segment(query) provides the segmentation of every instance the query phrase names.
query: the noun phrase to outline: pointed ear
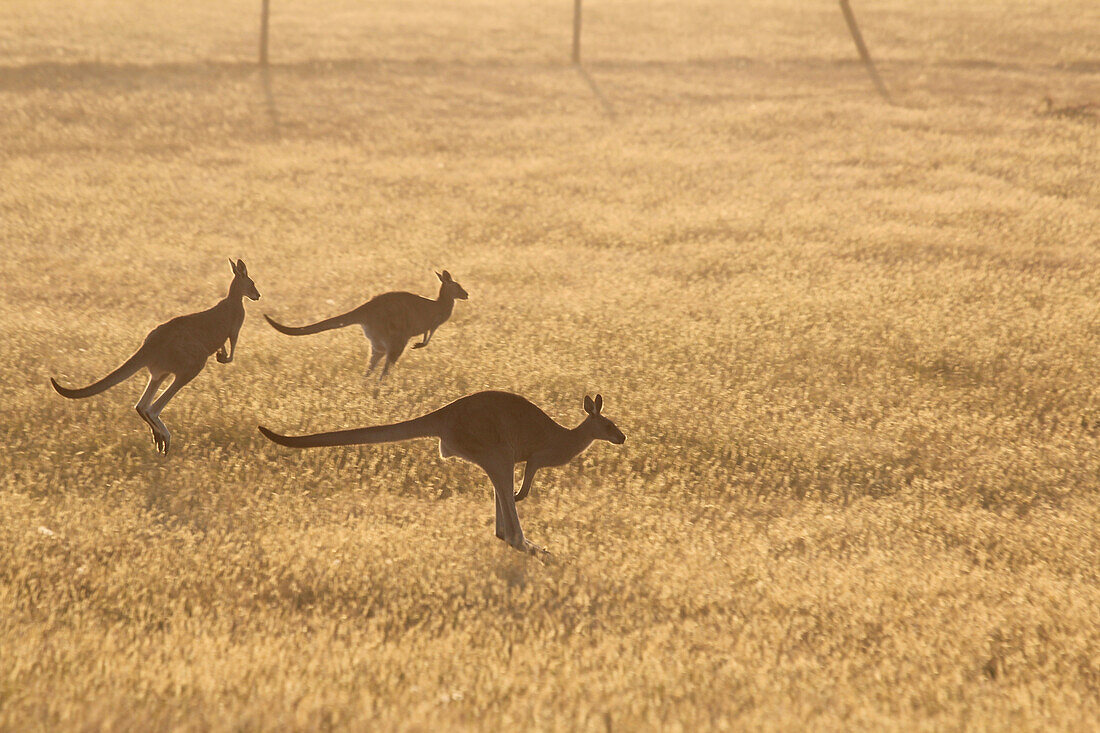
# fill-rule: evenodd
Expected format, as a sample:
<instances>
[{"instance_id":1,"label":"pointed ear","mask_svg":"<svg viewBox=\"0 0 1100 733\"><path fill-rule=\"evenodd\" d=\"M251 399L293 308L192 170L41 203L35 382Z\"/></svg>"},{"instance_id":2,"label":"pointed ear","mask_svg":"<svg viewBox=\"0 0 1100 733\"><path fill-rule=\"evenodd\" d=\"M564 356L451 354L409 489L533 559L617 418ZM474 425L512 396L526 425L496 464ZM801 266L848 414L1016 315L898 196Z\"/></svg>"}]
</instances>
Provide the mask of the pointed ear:
<instances>
[{"instance_id":1,"label":"pointed ear","mask_svg":"<svg viewBox=\"0 0 1100 733\"><path fill-rule=\"evenodd\" d=\"M438 278L441 282L445 282L445 280L443 274L437 271L436 271L435 275L436 274Z\"/></svg>"},{"instance_id":2,"label":"pointed ear","mask_svg":"<svg viewBox=\"0 0 1100 733\"><path fill-rule=\"evenodd\" d=\"M594 400L594 406L596 415L602 413L603 399L601 394L597 394Z\"/></svg>"},{"instance_id":3,"label":"pointed ear","mask_svg":"<svg viewBox=\"0 0 1100 733\"><path fill-rule=\"evenodd\" d=\"M583 403L585 412L591 415L595 414L595 405L591 397L585 395Z\"/></svg>"},{"instance_id":4,"label":"pointed ear","mask_svg":"<svg viewBox=\"0 0 1100 733\"><path fill-rule=\"evenodd\" d=\"M235 275L237 271L237 266L232 259L233 258L229 258L229 262L231 267L231 270Z\"/></svg>"},{"instance_id":5,"label":"pointed ear","mask_svg":"<svg viewBox=\"0 0 1100 733\"><path fill-rule=\"evenodd\" d=\"M441 279L445 282L451 282L454 280L448 270L444 270L441 275Z\"/></svg>"},{"instance_id":6,"label":"pointed ear","mask_svg":"<svg viewBox=\"0 0 1100 733\"><path fill-rule=\"evenodd\" d=\"M242 259L238 259L236 263L236 271L243 275L247 275L247 269Z\"/></svg>"}]
</instances>

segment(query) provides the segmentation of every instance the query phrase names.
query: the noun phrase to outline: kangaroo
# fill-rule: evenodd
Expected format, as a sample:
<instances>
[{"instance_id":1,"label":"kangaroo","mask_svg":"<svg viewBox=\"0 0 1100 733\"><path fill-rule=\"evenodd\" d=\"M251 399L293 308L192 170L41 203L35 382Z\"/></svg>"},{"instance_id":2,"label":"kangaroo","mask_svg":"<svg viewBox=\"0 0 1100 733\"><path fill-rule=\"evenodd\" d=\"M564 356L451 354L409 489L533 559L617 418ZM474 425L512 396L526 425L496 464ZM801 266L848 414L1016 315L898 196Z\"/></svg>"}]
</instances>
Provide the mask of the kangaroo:
<instances>
[{"instance_id":1,"label":"kangaroo","mask_svg":"<svg viewBox=\"0 0 1100 733\"><path fill-rule=\"evenodd\" d=\"M352 325L359 325L373 348L366 376L370 375L385 356L386 361L378 381L383 379L402 354L411 338L422 334L422 341L413 345L414 349L426 347L439 326L451 317L455 300L468 300L468 294L447 270L436 273L441 283L438 296L435 301L407 292L388 292L377 296L352 311L303 327L292 327L281 324L266 314L265 319L279 332L293 336L308 335Z\"/></svg>"},{"instance_id":2,"label":"kangaroo","mask_svg":"<svg viewBox=\"0 0 1100 733\"><path fill-rule=\"evenodd\" d=\"M485 391L465 396L431 413L400 423L294 437L277 434L263 426L258 429L267 438L281 445L299 448L383 443L430 437L438 438L442 458L457 457L481 467L488 475L494 489L496 516L496 536L515 548L533 553L546 551L525 539L515 505L528 495L536 472L542 468L563 465L585 450L594 440L605 440L614 444L624 444L625 436L612 421L602 415L603 396L585 397L583 403L587 416L576 428L568 429L558 424L537 406L521 396L500 391ZM521 491L514 495L514 465L526 462Z\"/></svg>"},{"instance_id":3,"label":"kangaroo","mask_svg":"<svg viewBox=\"0 0 1100 733\"><path fill-rule=\"evenodd\" d=\"M140 348L118 368L97 382L81 389L70 389L62 386L51 376L51 385L62 396L72 399L85 398L101 393L129 378L143 368L149 370L150 378L145 390L135 407L138 414L150 427L156 450L167 456L172 436L159 417L163 409L179 390L198 375L204 367L209 356L214 353L219 363L226 364L233 362L238 338L245 316L242 298L247 297L254 301L261 297L242 260L230 261L233 277L227 296L209 309L171 319L151 331ZM173 380L160 396L153 401L163 382L171 375ZM224 346L227 339L229 343L228 354Z\"/></svg>"}]
</instances>

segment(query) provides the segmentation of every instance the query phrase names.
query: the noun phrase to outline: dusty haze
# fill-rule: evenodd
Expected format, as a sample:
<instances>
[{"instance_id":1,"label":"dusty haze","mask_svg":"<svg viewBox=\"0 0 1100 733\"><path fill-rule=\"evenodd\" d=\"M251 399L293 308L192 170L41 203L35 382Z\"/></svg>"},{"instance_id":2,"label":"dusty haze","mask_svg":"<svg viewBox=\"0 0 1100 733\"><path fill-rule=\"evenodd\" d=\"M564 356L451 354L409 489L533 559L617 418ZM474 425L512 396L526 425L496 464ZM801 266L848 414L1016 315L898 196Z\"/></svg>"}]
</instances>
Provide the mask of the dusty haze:
<instances>
[{"instance_id":1,"label":"dusty haze","mask_svg":"<svg viewBox=\"0 0 1100 733\"><path fill-rule=\"evenodd\" d=\"M504 728L583 730L689 727L1095 729L1100 708L1099 459L1100 109L1077 106L1100 101L1100 12L1093 1L968 3L861 0L854 7L897 106L875 97L834 2L588 2L583 49L591 83L568 64L571 2L273 1L270 76L255 69L258 2L6 2L0 5L0 334L0 729ZM567 426L581 422L583 394L601 392L627 444L597 444L568 467L544 471L519 511L526 534L555 553L551 564L522 556L493 538L490 486L478 468L440 459L433 443L289 452L262 439L257 422L295 433L401 420L487 387L522 393ZM117 366L160 321L214 304L230 283L226 257L243 258L264 297L248 309L233 365L210 364L166 409L175 455L158 457L132 407L143 386L137 378L89 400L68 403L49 390L48 376L83 386ZM471 293L425 349L407 352L382 389L364 378L369 349L350 329L292 340L266 326L262 312L300 323L346 310L387 289L433 295L444 267Z\"/></svg>"}]
</instances>

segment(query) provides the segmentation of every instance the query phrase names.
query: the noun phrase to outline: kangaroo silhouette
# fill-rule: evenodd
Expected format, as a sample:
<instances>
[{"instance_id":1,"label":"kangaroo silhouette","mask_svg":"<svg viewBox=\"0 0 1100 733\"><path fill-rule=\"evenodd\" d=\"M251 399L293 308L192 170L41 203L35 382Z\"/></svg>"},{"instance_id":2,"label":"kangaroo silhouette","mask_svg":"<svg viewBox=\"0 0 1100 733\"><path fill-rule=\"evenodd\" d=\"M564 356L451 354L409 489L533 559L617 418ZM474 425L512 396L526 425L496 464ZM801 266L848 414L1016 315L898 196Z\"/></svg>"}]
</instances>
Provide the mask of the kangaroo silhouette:
<instances>
[{"instance_id":1,"label":"kangaroo silhouette","mask_svg":"<svg viewBox=\"0 0 1100 733\"><path fill-rule=\"evenodd\" d=\"M178 391L201 372L211 354L215 354L219 363L227 364L233 361L238 338L245 317L244 296L255 301L261 297L242 260L230 261L233 277L228 294L214 306L206 310L174 318L158 326L149 333L141 347L119 367L100 380L84 388L72 389L64 387L51 377L51 385L63 397L74 399L86 398L103 392L129 378L143 368L149 369L150 378L145 390L135 407L138 414L150 427L156 450L167 455L171 442L171 434L160 418L162 410ZM162 384L170 375L174 379L160 396L153 400ZM227 354L225 347L227 339L230 346Z\"/></svg>"},{"instance_id":2,"label":"kangaroo silhouette","mask_svg":"<svg viewBox=\"0 0 1100 733\"><path fill-rule=\"evenodd\" d=\"M519 395L497 391L485 391L466 396L423 416L394 424L300 436L284 436L259 425L259 432L280 445L297 448L370 444L434 437L439 439L440 456L461 458L483 468L493 485L496 511L496 536L515 548L534 553L545 549L526 540L515 505L528 495L536 472L541 468L563 465L585 450L596 439L618 444L625 443L625 436L611 420L602 415L603 398L585 396L583 404L587 416L577 427L569 429L557 423L538 407ZM526 463L521 491L514 495L514 465Z\"/></svg>"},{"instance_id":3,"label":"kangaroo silhouette","mask_svg":"<svg viewBox=\"0 0 1100 733\"><path fill-rule=\"evenodd\" d=\"M414 349L426 347L439 326L451 317L455 300L468 300L468 292L446 271L436 273L441 283L437 298L433 300L407 292L389 292L378 295L352 311L301 327L292 327L281 324L265 313L265 318L272 327L284 334L296 336L309 335L353 325L361 327L372 348L370 363L366 373L368 377L385 356L386 362L379 377L380 382L403 353L410 339L422 334L422 341L413 345Z\"/></svg>"}]
</instances>

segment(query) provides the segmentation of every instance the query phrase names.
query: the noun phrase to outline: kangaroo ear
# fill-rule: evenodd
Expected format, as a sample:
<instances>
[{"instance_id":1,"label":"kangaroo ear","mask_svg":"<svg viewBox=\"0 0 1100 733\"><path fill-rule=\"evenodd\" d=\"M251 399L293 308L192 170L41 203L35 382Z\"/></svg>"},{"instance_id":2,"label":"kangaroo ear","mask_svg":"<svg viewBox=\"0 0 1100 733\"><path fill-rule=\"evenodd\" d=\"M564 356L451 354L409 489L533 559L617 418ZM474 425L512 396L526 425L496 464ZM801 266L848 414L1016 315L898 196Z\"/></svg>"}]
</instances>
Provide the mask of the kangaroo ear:
<instances>
[{"instance_id":1,"label":"kangaroo ear","mask_svg":"<svg viewBox=\"0 0 1100 733\"><path fill-rule=\"evenodd\" d=\"M236 271L243 275L247 275L247 269L245 264L242 259L238 259L236 263Z\"/></svg>"},{"instance_id":2,"label":"kangaroo ear","mask_svg":"<svg viewBox=\"0 0 1100 733\"><path fill-rule=\"evenodd\" d=\"M597 394L594 401L595 414L600 414L602 411L603 399L601 394Z\"/></svg>"},{"instance_id":3,"label":"kangaroo ear","mask_svg":"<svg viewBox=\"0 0 1100 733\"><path fill-rule=\"evenodd\" d=\"M437 271L436 271L435 275L436 274L438 278L441 282L445 282L445 280L443 274Z\"/></svg>"},{"instance_id":4,"label":"kangaroo ear","mask_svg":"<svg viewBox=\"0 0 1100 733\"><path fill-rule=\"evenodd\" d=\"M231 270L235 275L237 271L237 266L232 259L233 258L229 258L229 262L231 267Z\"/></svg>"},{"instance_id":5,"label":"kangaroo ear","mask_svg":"<svg viewBox=\"0 0 1100 733\"><path fill-rule=\"evenodd\" d=\"M589 415L595 414L595 404L590 396L586 395L583 402L584 409Z\"/></svg>"},{"instance_id":6,"label":"kangaroo ear","mask_svg":"<svg viewBox=\"0 0 1100 733\"><path fill-rule=\"evenodd\" d=\"M441 275L442 280L445 282L453 282L453 278L449 272L450 271L444 270Z\"/></svg>"}]
</instances>

